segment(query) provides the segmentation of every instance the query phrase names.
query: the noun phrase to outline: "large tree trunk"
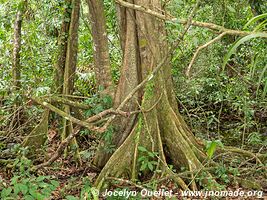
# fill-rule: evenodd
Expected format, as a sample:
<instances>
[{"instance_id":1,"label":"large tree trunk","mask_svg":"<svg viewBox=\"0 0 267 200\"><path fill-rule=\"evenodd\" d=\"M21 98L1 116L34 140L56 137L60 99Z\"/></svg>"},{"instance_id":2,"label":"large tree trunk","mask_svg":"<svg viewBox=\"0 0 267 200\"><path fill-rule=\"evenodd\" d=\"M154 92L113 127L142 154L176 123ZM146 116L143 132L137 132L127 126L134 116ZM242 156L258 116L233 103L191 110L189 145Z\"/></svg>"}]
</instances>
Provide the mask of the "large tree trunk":
<instances>
[{"instance_id":1,"label":"large tree trunk","mask_svg":"<svg viewBox=\"0 0 267 200\"><path fill-rule=\"evenodd\" d=\"M122 124L126 129L132 128L124 135L125 132L116 132L115 138L122 138L122 140L114 140L115 144L120 146L110 158L102 170L95 183L98 188L102 187L105 177L111 176L127 176L134 180L136 179L140 166L136 159L141 155L138 151L138 146L143 146L149 151L158 153L158 168L166 172L167 165L166 158L170 159L177 169L184 167L191 171L196 170L202 167L201 161L205 159L205 155L202 151L201 146L197 141L178 112L173 90L171 74L171 68L168 58L156 75L149 81L144 89L141 103L137 97L124 108L132 111L137 108L137 104L140 103L139 107L143 112L138 116L138 120L122 119ZM124 49L124 64L115 102L121 102L125 97L136 85L140 79L146 77L165 58L168 51L168 46L166 42L166 33L164 29L164 22L158 20L154 17L140 12L135 12L126 8L126 28L122 29L127 31L124 36L125 40ZM136 0L135 4L144 6L154 10L161 9L161 0L150 1L142 0ZM184 188L187 186L180 180L180 186ZM132 77L122 76L129 73ZM195 188L194 180L191 187ZM127 139L123 140L126 135ZM119 142L123 142L121 146Z\"/></svg>"},{"instance_id":2,"label":"large tree trunk","mask_svg":"<svg viewBox=\"0 0 267 200\"><path fill-rule=\"evenodd\" d=\"M104 91L101 91L101 94L107 94L111 96L113 96L112 80L111 76L110 61L109 57L108 38L106 28L106 22L105 18L103 1L101 0L87 0L87 1L89 8L90 18L92 30L92 34L94 45L94 66L96 77L97 86L103 87Z\"/></svg>"},{"instance_id":3,"label":"large tree trunk","mask_svg":"<svg viewBox=\"0 0 267 200\"><path fill-rule=\"evenodd\" d=\"M135 22L135 13L133 10L121 8L119 19L123 20L125 22L121 22L126 26L120 28L122 42L123 58L123 64L121 72L121 76L117 88L114 99L114 108L118 107L125 98L138 84L141 80L140 65L140 55L138 45L138 41L137 30ZM137 117L138 116L134 115L127 118L117 116L113 124L115 129L115 134L111 143L117 147L118 147L122 144L129 134L133 128L136 122ZM109 142L105 141L107 142L101 143L95 159L94 164L101 168L103 167L111 155L110 153L107 153L105 149L109 148ZM123 110L127 112L139 109L138 106L141 103L140 92L135 94L131 100L124 106Z\"/></svg>"}]
</instances>

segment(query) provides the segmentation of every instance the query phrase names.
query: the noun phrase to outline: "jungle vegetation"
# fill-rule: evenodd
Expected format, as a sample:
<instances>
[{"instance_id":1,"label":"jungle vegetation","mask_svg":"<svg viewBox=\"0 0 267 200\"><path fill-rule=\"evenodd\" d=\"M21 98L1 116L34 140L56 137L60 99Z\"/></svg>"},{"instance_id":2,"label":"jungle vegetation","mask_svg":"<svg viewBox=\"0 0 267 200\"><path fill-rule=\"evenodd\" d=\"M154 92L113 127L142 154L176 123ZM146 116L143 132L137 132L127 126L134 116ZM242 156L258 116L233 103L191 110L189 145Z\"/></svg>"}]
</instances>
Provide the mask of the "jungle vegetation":
<instances>
[{"instance_id":1,"label":"jungle vegetation","mask_svg":"<svg viewBox=\"0 0 267 200\"><path fill-rule=\"evenodd\" d=\"M178 193L169 199L177 199L181 191L216 190L233 190L240 188L245 191L266 191L267 187L267 56L267 2L262 0L124 0L46 0L42 1L26 0L0 0L0 170L0 199L102 199L101 192L107 189L111 191L139 191L143 189L154 191L164 188ZM107 199L126 199L126 197L111 197ZM143 199L137 195L129 199Z\"/></svg>"}]
</instances>

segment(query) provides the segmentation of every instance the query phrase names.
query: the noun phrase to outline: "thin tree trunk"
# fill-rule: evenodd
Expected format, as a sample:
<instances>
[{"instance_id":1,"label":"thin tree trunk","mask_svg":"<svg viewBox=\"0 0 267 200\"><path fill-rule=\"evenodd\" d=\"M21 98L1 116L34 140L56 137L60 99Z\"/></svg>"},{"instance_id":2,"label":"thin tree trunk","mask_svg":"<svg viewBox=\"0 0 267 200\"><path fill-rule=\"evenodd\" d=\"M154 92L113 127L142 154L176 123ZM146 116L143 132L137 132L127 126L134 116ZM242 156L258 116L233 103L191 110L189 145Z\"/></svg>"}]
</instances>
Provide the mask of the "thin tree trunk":
<instances>
[{"instance_id":1,"label":"thin tree trunk","mask_svg":"<svg viewBox=\"0 0 267 200\"><path fill-rule=\"evenodd\" d=\"M92 34L94 45L94 66L96 77L97 85L101 87L103 87L104 91L102 91L102 94L107 94L111 96L113 96L112 80L111 73L109 53L108 42L108 38L106 28L106 22L105 18L103 1L101 0L87 0L88 5L89 7L89 11L92 30Z\"/></svg>"},{"instance_id":2,"label":"thin tree trunk","mask_svg":"<svg viewBox=\"0 0 267 200\"><path fill-rule=\"evenodd\" d=\"M72 3L72 8L71 19L69 29L67 49L66 56L64 72L64 76L63 93L65 95L69 95L73 93L74 87L74 77L76 69L77 60L78 46L78 30L79 26L80 4L80 0L73 0ZM63 130L61 136L61 140L63 141L67 136L73 132L73 125L71 122L64 118L63 121ZM78 145L75 138L74 137L72 144L72 146L74 146L76 150L76 159L77 157L80 164L81 160L77 153L78 151ZM71 113L71 109L69 105L64 105L64 112L68 113L69 114Z\"/></svg>"},{"instance_id":3,"label":"thin tree trunk","mask_svg":"<svg viewBox=\"0 0 267 200\"><path fill-rule=\"evenodd\" d=\"M76 69L77 58L78 48L78 36L79 20L80 4L80 0L73 0L72 5L72 9L70 25L69 29L68 40L66 56L64 73L64 77L63 94L67 95L72 94L74 87L74 77Z\"/></svg>"},{"instance_id":4,"label":"thin tree trunk","mask_svg":"<svg viewBox=\"0 0 267 200\"><path fill-rule=\"evenodd\" d=\"M13 52L12 59L12 71L13 91L15 92L20 90L21 86L21 66L20 62L21 62L20 58L21 44L21 39L22 25L23 17L26 7L27 1L25 0L26 1L22 1L22 6L18 8L14 24ZM9 126L9 130L13 130L15 128L20 126L23 113L20 107L19 107L21 103L19 99L17 97L15 100L15 106L13 116L11 119Z\"/></svg>"},{"instance_id":5,"label":"thin tree trunk","mask_svg":"<svg viewBox=\"0 0 267 200\"><path fill-rule=\"evenodd\" d=\"M13 85L15 90L17 90L20 88L21 84L21 79L20 81L21 75L20 54L21 46L21 39L22 23L23 13L24 15L26 4L28 2L24 1L22 3L22 8L19 8L17 12L15 21L14 26L14 36L13 55L12 69Z\"/></svg>"},{"instance_id":6,"label":"thin tree trunk","mask_svg":"<svg viewBox=\"0 0 267 200\"><path fill-rule=\"evenodd\" d=\"M62 21L60 33L58 39L58 46L57 61L55 65L54 76L54 82L55 80L54 86L55 90L54 88L55 93L62 94L63 90L64 74L66 58L68 41L69 30L71 14L72 9L71 8L71 0L65 0L65 4L66 8L64 10L63 19Z\"/></svg>"}]
</instances>

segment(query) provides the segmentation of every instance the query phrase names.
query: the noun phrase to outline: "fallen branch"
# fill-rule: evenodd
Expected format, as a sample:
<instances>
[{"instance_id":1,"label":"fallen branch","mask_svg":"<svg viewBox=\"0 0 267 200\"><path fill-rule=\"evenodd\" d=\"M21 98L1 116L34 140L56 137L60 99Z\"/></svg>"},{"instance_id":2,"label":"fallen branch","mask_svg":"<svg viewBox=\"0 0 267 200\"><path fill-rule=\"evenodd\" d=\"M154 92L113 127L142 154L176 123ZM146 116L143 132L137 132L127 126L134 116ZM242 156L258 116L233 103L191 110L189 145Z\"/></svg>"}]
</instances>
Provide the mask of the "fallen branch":
<instances>
[{"instance_id":1,"label":"fallen branch","mask_svg":"<svg viewBox=\"0 0 267 200\"><path fill-rule=\"evenodd\" d=\"M50 165L61 156L67 146L69 145L72 140L73 139L77 136L80 130L81 126L77 126L73 132L72 134L71 134L61 142L55 153L53 155L49 160L43 163L33 167L33 171Z\"/></svg>"},{"instance_id":2,"label":"fallen branch","mask_svg":"<svg viewBox=\"0 0 267 200\"><path fill-rule=\"evenodd\" d=\"M255 154L249 151L244 150L239 148L229 146L225 146L222 150L221 148L222 151L230 151L230 152L239 154L245 156L253 158L258 162L256 163L262 164L262 160L263 161L267 158L267 154L259 154L257 153Z\"/></svg>"}]
</instances>

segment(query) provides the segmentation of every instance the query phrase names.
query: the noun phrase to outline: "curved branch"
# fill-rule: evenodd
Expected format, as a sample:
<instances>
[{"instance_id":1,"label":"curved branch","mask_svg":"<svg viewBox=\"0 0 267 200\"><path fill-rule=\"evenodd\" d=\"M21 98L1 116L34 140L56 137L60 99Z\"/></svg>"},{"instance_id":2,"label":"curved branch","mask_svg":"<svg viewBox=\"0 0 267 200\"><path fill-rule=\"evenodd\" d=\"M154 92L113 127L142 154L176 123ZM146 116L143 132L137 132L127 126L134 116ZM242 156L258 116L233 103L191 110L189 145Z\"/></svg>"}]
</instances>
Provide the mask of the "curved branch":
<instances>
[{"instance_id":1,"label":"curved branch","mask_svg":"<svg viewBox=\"0 0 267 200\"><path fill-rule=\"evenodd\" d=\"M213 39L211 40L207 43L197 48L196 52L195 52L193 57L188 67L187 68L186 72L186 76L189 77L191 68L192 68L192 66L196 59L199 53L202 49L206 48L210 45L216 42L226 35L227 33L228 32L224 32L222 33Z\"/></svg>"},{"instance_id":2,"label":"curved branch","mask_svg":"<svg viewBox=\"0 0 267 200\"><path fill-rule=\"evenodd\" d=\"M143 6L138 5L126 2L122 0L115 0L119 5L145 13L156 17L163 20L173 22L179 23L185 25L189 22L188 21L187 19L179 19L172 16L168 14L162 14L158 12L152 10ZM220 33L226 32L228 35L245 36L249 35L256 32L243 31L239 30L228 29L222 26L212 23L203 22L197 21L192 20L190 24L194 26L211 29Z\"/></svg>"}]
</instances>

